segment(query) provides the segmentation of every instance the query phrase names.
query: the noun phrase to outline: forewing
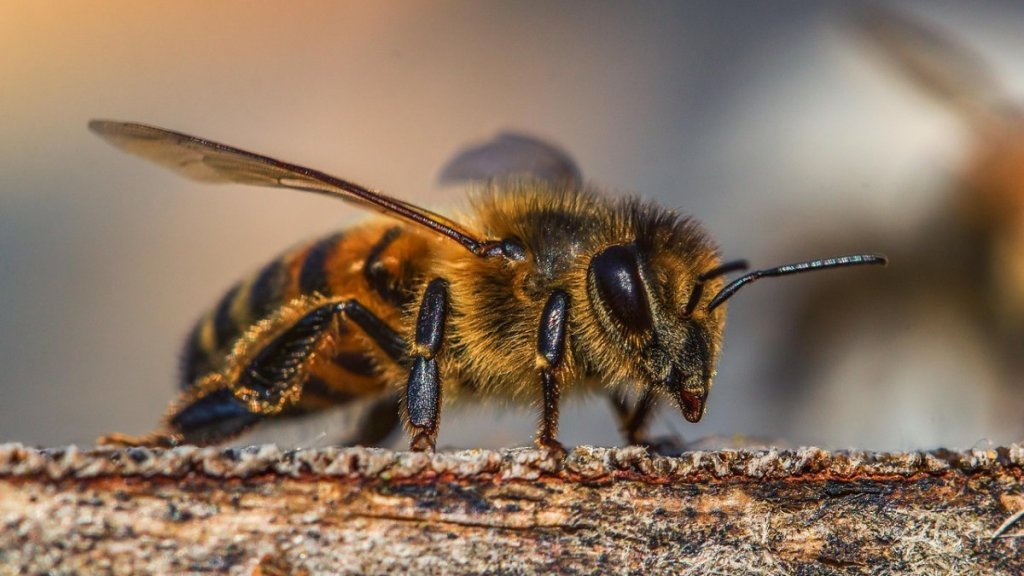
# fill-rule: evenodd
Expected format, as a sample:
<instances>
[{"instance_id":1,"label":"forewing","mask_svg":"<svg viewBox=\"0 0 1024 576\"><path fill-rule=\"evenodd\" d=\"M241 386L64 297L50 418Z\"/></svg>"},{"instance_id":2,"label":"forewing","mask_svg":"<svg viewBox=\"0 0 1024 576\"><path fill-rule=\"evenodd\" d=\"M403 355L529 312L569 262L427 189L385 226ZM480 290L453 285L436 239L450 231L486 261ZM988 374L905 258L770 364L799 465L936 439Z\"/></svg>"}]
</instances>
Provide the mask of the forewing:
<instances>
[{"instance_id":1,"label":"forewing","mask_svg":"<svg viewBox=\"0 0 1024 576\"><path fill-rule=\"evenodd\" d=\"M212 183L232 183L310 191L335 197L417 224L458 242L474 253L481 253L488 243L463 227L437 214L319 171L288 163L208 140L168 130L140 124L105 120L94 120L89 123L90 129L115 147L157 163L193 180Z\"/></svg>"}]
</instances>

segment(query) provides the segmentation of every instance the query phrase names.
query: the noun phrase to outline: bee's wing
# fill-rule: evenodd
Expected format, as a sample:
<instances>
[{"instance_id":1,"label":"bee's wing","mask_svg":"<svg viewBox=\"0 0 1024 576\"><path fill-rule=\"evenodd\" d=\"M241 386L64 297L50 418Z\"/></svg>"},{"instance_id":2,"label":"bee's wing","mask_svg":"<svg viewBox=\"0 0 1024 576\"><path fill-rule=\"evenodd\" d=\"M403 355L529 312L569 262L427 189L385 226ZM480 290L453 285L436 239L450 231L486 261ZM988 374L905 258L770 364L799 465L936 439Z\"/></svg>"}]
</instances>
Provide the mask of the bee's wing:
<instances>
[{"instance_id":1,"label":"bee's wing","mask_svg":"<svg viewBox=\"0 0 1024 576\"><path fill-rule=\"evenodd\" d=\"M427 228L462 245L473 252L482 255L491 244L463 227L437 214L321 172L193 136L141 124L104 120L94 120L89 123L90 129L115 147L158 163L186 177L203 182L248 184L258 186L287 188L318 193L339 198Z\"/></svg>"},{"instance_id":2,"label":"bee's wing","mask_svg":"<svg viewBox=\"0 0 1024 576\"><path fill-rule=\"evenodd\" d=\"M506 132L488 142L461 150L443 167L439 180L445 184L479 181L487 181L524 175L554 183L565 183L575 186L581 183L580 172L574 160L561 148L537 138L523 134Z\"/></svg>"},{"instance_id":3,"label":"bee's wing","mask_svg":"<svg viewBox=\"0 0 1024 576\"><path fill-rule=\"evenodd\" d=\"M931 26L909 15L890 8L876 5L859 12L853 20L853 26L857 35L868 42L875 49L895 68L924 92L973 121L981 120L1005 113L1008 100L1006 90L991 71L982 57L943 30Z\"/></svg>"}]
</instances>

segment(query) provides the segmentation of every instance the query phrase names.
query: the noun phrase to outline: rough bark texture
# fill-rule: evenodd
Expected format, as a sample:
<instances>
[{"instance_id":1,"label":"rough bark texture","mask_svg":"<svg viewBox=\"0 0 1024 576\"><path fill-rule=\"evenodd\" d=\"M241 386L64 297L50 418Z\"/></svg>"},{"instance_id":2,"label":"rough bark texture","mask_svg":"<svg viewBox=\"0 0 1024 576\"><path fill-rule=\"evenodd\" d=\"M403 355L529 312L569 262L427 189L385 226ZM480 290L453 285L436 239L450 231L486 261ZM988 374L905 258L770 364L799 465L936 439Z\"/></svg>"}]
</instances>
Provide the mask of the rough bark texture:
<instances>
[{"instance_id":1,"label":"rough bark texture","mask_svg":"<svg viewBox=\"0 0 1024 576\"><path fill-rule=\"evenodd\" d=\"M881 574L1019 574L1024 572L1024 520L1017 524L1014 514L1024 509L1024 446L977 451L890 454L830 453L820 450L691 452L675 458L650 457L641 449L578 448L561 464L534 450L472 451L427 455L358 448L282 452L271 446L226 450L183 448L168 450L41 450L0 444L0 573L103 574L183 573L282 574L383 573L478 573Z\"/></svg>"}]
</instances>

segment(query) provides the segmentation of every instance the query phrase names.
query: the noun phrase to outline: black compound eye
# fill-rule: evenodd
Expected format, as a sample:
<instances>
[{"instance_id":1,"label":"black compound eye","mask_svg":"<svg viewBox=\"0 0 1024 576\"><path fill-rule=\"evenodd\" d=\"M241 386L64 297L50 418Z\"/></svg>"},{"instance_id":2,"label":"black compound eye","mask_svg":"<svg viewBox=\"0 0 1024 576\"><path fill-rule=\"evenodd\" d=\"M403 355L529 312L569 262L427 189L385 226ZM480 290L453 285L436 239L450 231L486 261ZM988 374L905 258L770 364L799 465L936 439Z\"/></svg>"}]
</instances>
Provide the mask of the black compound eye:
<instances>
[{"instance_id":1,"label":"black compound eye","mask_svg":"<svg viewBox=\"0 0 1024 576\"><path fill-rule=\"evenodd\" d=\"M651 311L640 275L637 252L634 246L614 245L605 249L591 260L589 271L600 297L606 308L621 324L634 331L646 331L652 327Z\"/></svg>"}]
</instances>

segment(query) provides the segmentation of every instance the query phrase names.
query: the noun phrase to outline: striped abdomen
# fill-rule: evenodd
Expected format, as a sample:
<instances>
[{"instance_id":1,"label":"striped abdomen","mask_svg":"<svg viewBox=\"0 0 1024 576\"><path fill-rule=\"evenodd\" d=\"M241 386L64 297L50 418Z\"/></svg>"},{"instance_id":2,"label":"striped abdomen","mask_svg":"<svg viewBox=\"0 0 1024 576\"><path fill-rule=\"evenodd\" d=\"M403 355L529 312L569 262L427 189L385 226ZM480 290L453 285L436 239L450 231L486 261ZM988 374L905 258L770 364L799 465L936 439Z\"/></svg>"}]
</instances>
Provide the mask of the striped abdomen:
<instances>
[{"instance_id":1,"label":"striped abdomen","mask_svg":"<svg viewBox=\"0 0 1024 576\"><path fill-rule=\"evenodd\" d=\"M208 372L222 369L226 358L238 339L253 324L274 313L278 308L300 296L317 293L330 297L355 298L393 328L400 329L402 312L413 297L413 287L422 266L429 258L428 243L401 225L377 222L336 233L286 253L228 291L214 308L197 323L187 340L182 361L181 387L188 388ZM333 338L336 344L331 351L331 359L317 368L316 375L307 386L310 398L302 404L314 403L317 395L325 404L340 400L334 396L384 385L377 376L377 363L365 340L352 329L344 329Z\"/></svg>"}]
</instances>

